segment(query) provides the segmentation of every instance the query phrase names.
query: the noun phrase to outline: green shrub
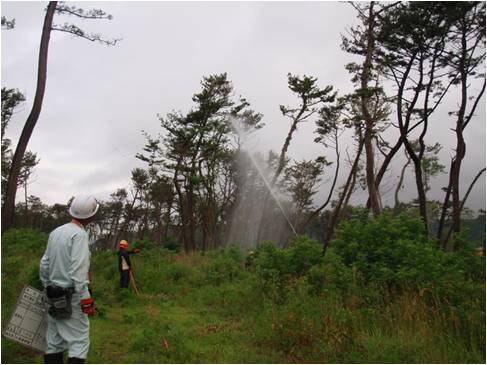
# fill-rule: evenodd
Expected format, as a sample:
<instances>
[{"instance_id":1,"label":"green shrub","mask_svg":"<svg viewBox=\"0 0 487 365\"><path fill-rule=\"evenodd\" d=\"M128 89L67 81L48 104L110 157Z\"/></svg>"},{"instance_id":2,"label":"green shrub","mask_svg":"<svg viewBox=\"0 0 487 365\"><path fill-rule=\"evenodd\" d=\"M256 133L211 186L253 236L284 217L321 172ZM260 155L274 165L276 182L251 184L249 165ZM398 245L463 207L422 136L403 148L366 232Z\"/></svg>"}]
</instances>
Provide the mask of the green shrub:
<instances>
[{"instance_id":1,"label":"green shrub","mask_svg":"<svg viewBox=\"0 0 487 365\"><path fill-rule=\"evenodd\" d=\"M295 277L300 277L308 273L309 270L315 265L319 264L323 259L322 250L322 246L318 241L311 240L307 235L297 237L292 243L289 249L285 250L288 257L289 273Z\"/></svg>"},{"instance_id":2,"label":"green shrub","mask_svg":"<svg viewBox=\"0 0 487 365\"><path fill-rule=\"evenodd\" d=\"M163 247L168 250L173 252L178 253L181 251L181 243L173 236L168 236L164 242L164 243Z\"/></svg>"},{"instance_id":3,"label":"green shrub","mask_svg":"<svg viewBox=\"0 0 487 365\"><path fill-rule=\"evenodd\" d=\"M431 244L423 234L423 227L420 220L404 216L396 218L384 214L368 221L352 220L344 222L340 228L336 239L332 241L332 246L337 254L342 257L344 263L348 266L353 266L363 274L366 279L380 283L393 284L420 283L427 279L426 276L437 275L441 265L439 250Z\"/></svg>"},{"instance_id":4,"label":"green shrub","mask_svg":"<svg viewBox=\"0 0 487 365\"><path fill-rule=\"evenodd\" d=\"M313 266L318 264L323 261L322 248L319 243L310 239L306 236L299 236L291 245L288 249L280 249L270 242L264 242L259 245L256 250L256 263L257 273L264 283L278 282L283 284L291 280L299 278L307 274Z\"/></svg>"},{"instance_id":5,"label":"green shrub","mask_svg":"<svg viewBox=\"0 0 487 365\"><path fill-rule=\"evenodd\" d=\"M145 237L142 239L135 240L131 242L128 249L129 251L135 248L140 248L142 252L148 251L165 249L168 251L179 252L179 249L176 249L176 247L181 245L175 240L175 238L171 236L162 244L158 243L151 239L152 238Z\"/></svg>"},{"instance_id":6,"label":"green shrub","mask_svg":"<svg viewBox=\"0 0 487 365\"><path fill-rule=\"evenodd\" d=\"M231 248L217 250L210 253L210 259L201 269L206 273L207 283L211 285L219 285L225 282L233 281L240 277L241 278L244 255L242 251L235 247L229 247Z\"/></svg>"},{"instance_id":7,"label":"green shrub","mask_svg":"<svg viewBox=\"0 0 487 365\"><path fill-rule=\"evenodd\" d=\"M423 227L420 219L403 215L395 218L385 214L367 221L355 220L344 222L340 228L336 239L332 241L333 252L340 256L344 264L353 269L358 271L365 280L368 286L384 287L389 289L400 290L407 288L414 288L422 293L431 303L436 302L446 303L450 306L458 306L464 303L476 300L485 289L485 258L476 256L474 250L465 243L459 243L460 249L454 252L446 252L440 249L423 235ZM481 300L485 303L485 296Z\"/></svg>"},{"instance_id":8,"label":"green shrub","mask_svg":"<svg viewBox=\"0 0 487 365\"><path fill-rule=\"evenodd\" d=\"M335 253L334 250L330 249L323 260L323 262L310 268L307 279L311 289L311 293L315 294L319 294L324 292L329 293L334 292L341 295L345 294L355 281L355 275L351 268L344 264L340 256Z\"/></svg>"},{"instance_id":9,"label":"green shrub","mask_svg":"<svg viewBox=\"0 0 487 365\"><path fill-rule=\"evenodd\" d=\"M142 250L149 250L154 248L158 246L153 242L153 241L148 238L144 237L143 239L132 241L129 246L129 250L130 250L136 247L140 248Z\"/></svg>"}]
</instances>

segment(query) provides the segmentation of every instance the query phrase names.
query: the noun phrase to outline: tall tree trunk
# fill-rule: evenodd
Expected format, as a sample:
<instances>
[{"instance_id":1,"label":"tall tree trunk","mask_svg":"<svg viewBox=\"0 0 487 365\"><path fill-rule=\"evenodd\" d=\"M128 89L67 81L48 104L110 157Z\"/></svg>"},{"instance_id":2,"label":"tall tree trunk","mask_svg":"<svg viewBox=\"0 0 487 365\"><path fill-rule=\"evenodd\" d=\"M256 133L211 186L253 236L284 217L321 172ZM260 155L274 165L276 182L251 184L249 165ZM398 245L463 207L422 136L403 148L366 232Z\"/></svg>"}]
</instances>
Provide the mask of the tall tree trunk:
<instances>
[{"instance_id":1,"label":"tall tree trunk","mask_svg":"<svg viewBox=\"0 0 487 365\"><path fill-rule=\"evenodd\" d=\"M189 221L187 215L187 209L185 200L184 196L179 196L179 207L180 221L181 237L183 242L183 246L186 253L187 253L191 250L190 244L190 240L188 231L189 227Z\"/></svg>"},{"instance_id":2,"label":"tall tree trunk","mask_svg":"<svg viewBox=\"0 0 487 365\"><path fill-rule=\"evenodd\" d=\"M284 144L281 150L277 168L270 183L271 188L273 188L282 172L284 169L286 162L286 154L289 147L294 133L297 129L297 126L306 110L308 106L306 98L303 98L303 103L296 117L293 118L292 124L287 136ZM263 211L264 213L258 228L258 240L263 240L265 232L268 227L269 223L267 218L270 214L271 207L269 203L271 192L267 191L264 198L263 207Z\"/></svg>"},{"instance_id":3,"label":"tall tree trunk","mask_svg":"<svg viewBox=\"0 0 487 365\"><path fill-rule=\"evenodd\" d=\"M452 187L451 191L452 201L452 229L454 233L460 232L461 224L460 191L459 193L461 164L466 152L466 145L463 136L463 126L467 100L467 74L465 68L465 66L461 64L461 78L462 98L456 125L455 132L457 140L456 153L452 166L451 175ZM464 49L466 53L466 41L464 37ZM462 64L463 64L465 59L462 55Z\"/></svg>"},{"instance_id":4,"label":"tall tree trunk","mask_svg":"<svg viewBox=\"0 0 487 365\"><path fill-rule=\"evenodd\" d=\"M149 203L146 203L146 205L144 211L143 221L142 228L139 232L139 237L140 239L144 239L147 234L147 233L149 230Z\"/></svg>"},{"instance_id":5,"label":"tall tree trunk","mask_svg":"<svg viewBox=\"0 0 487 365\"><path fill-rule=\"evenodd\" d=\"M397 101L397 118L401 135L406 151L413 162L415 170L415 180L418 193L419 211L423 221L425 234L428 234L428 225L426 201L426 196L423 183L423 175L421 161L425 146L423 139L427 126L425 123L420 139L419 137L420 151L417 155L411 143L407 138L409 131L410 123L414 110L415 106L419 99L421 88L417 87L415 88L413 98L407 104L405 115L403 117L403 94L406 89L406 84L414 62L417 56L417 53L413 53L410 58L403 76L399 85ZM422 86L424 74L423 71L424 55L421 54L418 59L420 63L419 70L419 79L417 84Z\"/></svg>"},{"instance_id":6,"label":"tall tree trunk","mask_svg":"<svg viewBox=\"0 0 487 365\"><path fill-rule=\"evenodd\" d=\"M411 159L406 153L407 161L401 171L401 172L397 186L395 190L394 198L395 202L393 210L395 216L399 213L400 200L399 202L399 193L402 188L403 183L405 174L405 172L411 161Z\"/></svg>"},{"instance_id":7,"label":"tall tree trunk","mask_svg":"<svg viewBox=\"0 0 487 365\"><path fill-rule=\"evenodd\" d=\"M446 243L443 239L443 231L448 210L448 206L450 202L451 191L452 183L452 178L450 174L448 185L445 190L445 196L439 221L439 224L437 234L437 244L444 248L446 247ZM450 171L452 171L453 167L453 159L450 166Z\"/></svg>"},{"instance_id":8,"label":"tall tree trunk","mask_svg":"<svg viewBox=\"0 0 487 365\"><path fill-rule=\"evenodd\" d=\"M131 203L129 207L127 207L124 211L124 220L122 224L119 232L119 236L117 239L118 242L122 235L125 236L131 231L130 222L133 218L132 216L134 209L135 204L138 198L139 192L139 190L136 190ZM128 240L128 238L123 238L124 239ZM134 230L135 228L135 223L134 225Z\"/></svg>"},{"instance_id":9,"label":"tall tree trunk","mask_svg":"<svg viewBox=\"0 0 487 365\"><path fill-rule=\"evenodd\" d=\"M305 109L307 103L303 102L303 105L299 114L297 118L294 119L290 129L286 138L280 154L278 166L271 182L271 186L274 186L278 178L282 172L285 166L286 162L286 154L290 144L292 137L294 133L297 129L297 125L301 116Z\"/></svg>"},{"instance_id":10,"label":"tall tree trunk","mask_svg":"<svg viewBox=\"0 0 487 365\"><path fill-rule=\"evenodd\" d=\"M376 188L378 190L383 177L385 174L390 163L395 155L399 150L401 146L407 138L408 131L407 130L408 126L404 127L402 120L403 120L402 113L402 99L404 90L406 85L406 81L410 72L415 56L413 56L409 61L404 75L398 85L397 112L396 110L400 131L400 135L395 145L391 149L385 158L376 176L375 181ZM367 208L371 208L371 201L369 196L367 203Z\"/></svg>"},{"instance_id":11,"label":"tall tree trunk","mask_svg":"<svg viewBox=\"0 0 487 365\"><path fill-rule=\"evenodd\" d=\"M171 223L171 212L173 201L171 200L168 204L167 210L165 215L164 218L164 225L162 240L166 240L168 236L170 223Z\"/></svg>"},{"instance_id":12,"label":"tall tree trunk","mask_svg":"<svg viewBox=\"0 0 487 365\"><path fill-rule=\"evenodd\" d=\"M480 177L486 170L486 168L482 168L474 178L469 187L460 205L460 211L462 211L466 201L467 200L469 195L477 181ZM446 249L449 240L451 236L453 230L453 226L451 226L448 232L447 236L445 240L444 246ZM455 250L459 247L454 247Z\"/></svg>"},{"instance_id":13,"label":"tall tree trunk","mask_svg":"<svg viewBox=\"0 0 487 365\"><path fill-rule=\"evenodd\" d=\"M443 208L443 212L445 212L451 194L452 212L452 219L451 232L458 233L461 229L461 219L462 203L460 200L460 177L462 161L466 153L466 144L464 139L463 132L471 120L478 105L485 91L486 83L484 74L484 81L483 86L472 105L469 112L467 114L467 104L470 99L468 95L469 84L468 77L476 75L475 70L485 58L485 48L480 56L475 56L476 49L482 45L485 46L485 29L483 33L478 33L473 39L471 34L472 28L472 24L468 14L469 9L459 21L460 43L461 48L458 63L453 65L460 76L461 99L458 111L455 130L456 138L456 152L451 164L449 179L449 184ZM441 238L443 224L441 224L437 236ZM443 247L446 247L448 238L442 242ZM473 45L468 43L474 41Z\"/></svg>"},{"instance_id":14,"label":"tall tree trunk","mask_svg":"<svg viewBox=\"0 0 487 365\"><path fill-rule=\"evenodd\" d=\"M348 191L342 205L342 207L338 220L341 220L344 212L348 205L351 197L355 189L356 181L357 179L358 167L354 168L353 173L352 180L348 188ZM359 158L360 160L360 155Z\"/></svg>"},{"instance_id":15,"label":"tall tree trunk","mask_svg":"<svg viewBox=\"0 0 487 365\"><path fill-rule=\"evenodd\" d=\"M401 135L396 143L390 150L383 161L379 170L375 178L375 181L376 189L379 189L382 179L390 163L395 155L399 150L402 144L403 144L403 139ZM367 208L370 208L370 199L368 199L367 204Z\"/></svg>"},{"instance_id":16,"label":"tall tree trunk","mask_svg":"<svg viewBox=\"0 0 487 365\"><path fill-rule=\"evenodd\" d=\"M24 155L30 138L39 117L42 108L42 104L45 92L47 73L48 52L50 36L54 14L56 9L57 1L51 1L48 5L44 22L41 39L39 54L38 67L37 86L32 109L25 124L18 142L12 161L7 184L5 200L2 210L2 223L1 232L2 234L7 230L12 227L15 208L15 200L19 175Z\"/></svg>"},{"instance_id":17,"label":"tall tree trunk","mask_svg":"<svg viewBox=\"0 0 487 365\"><path fill-rule=\"evenodd\" d=\"M215 214L216 208L212 202L213 197L209 196L206 205L206 209L202 213L203 242L203 249L205 250L210 249L216 247L216 239Z\"/></svg>"},{"instance_id":18,"label":"tall tree trunk","mask_svg":"<svg viewBox=\"0 0 487 365\"><path fill-rule=\"evenodd\" d=\"M187 226L187 231L186 229L187 237L187 243L190 251L196 251L196 245L195 236L196 232L195 211L195 204L194 200L195 194L190 181L188 188L186 191L186 204Z\"/></svg>"},{"instance_id":19,"label":"tall tree trunk","mask_svg":"<svg viewBox=\"0 0 487 365\"><path fill-rule=\"evenodd\" d=\"M361 110L365 122L364 143L366 158L366 176L367 188L369 196L370 204L374 216L379 215L381 210L380 207L378 190L375 183L375 174L374 163L375 161L372 140L373 140L374 128L375 122L369 110L369 103L370 97L368 94L368 84L370 77L370 73L372 66L372 58L375 46L374 31L375 14L374 11L374 1L370 2L369 10L367 36L366 56L363 64L363 68L361 76Z\"/></svg>"},{"instance_id":20,"label":"tall tree trunk","mask_svg":"<svg viewBox=\"0 0 487 365\"><path fill-rule=\"evenodd\" d=\"M28 212L28 200L27 185L27 181L25 181L24 186L24 190L25 208L25 222L27 227L29 227Z\"/></svg>"},{"instance_id":21,"label":"tall tree trunk","mask_svg":"<svg viewBox=\"0 0 487 365\"><path fill-rule=\"evenodd\" d=\"M116 219L113 231L113 238L114 242L113 243L113 247L117 247L119 234L119 227L121 215L121 213L118 213L114 219Z\"/></svg>"},{"instance_id":22,"label":"tall tree trunk","mask_svg":"<svg viewBox=\"0 0 487 365\"><path fill-rule=\"evenodd\" d=\"M427 202L425 188L423 183L424 181L423 176L423 172L421 164L421 160L419 158L415 158L416 155L412 158L415 169L415 180L418 193L419 212L424 224L424 230L427 235L429 235L428 219L427 212Z\"/></svg>"},{"instance_id":23,"label":"tall tree trunk","mask_svg":"<svg viewBox=\"0 0 487 365\"><path fill-rule=\"evenodd\" d=\"M173 183L177 194L180 218L180 234L185 252L190 252L190 241L188 231L189 225L189 221L187 215L187 205L186 198L183 193L180 185L178 180L179 172L181 168L182 164L182 155L178 160L173 176Z\"/></svg>"},{"instance_id":24,"label":"tall tree trunk","mask_svg":"<svg viewBox=\"0 0 487 365\"><path fill-rule=\"evenodd\" d=\"M467 44L465 24L463 20L462 25L462 40L461 38L462 51L459 62L461 91L461 102L457 117L455 132L457 141L456 153L452 163L450 174L452 205L452 231L457 234L461 228L461 213L459 192L461 164L466 152L466 147L463 135L466 109L468 100L467 87L468 87L467 82L468 73L467 68Z\"/></svg>"},{"instance_id":25,"label":"tall tree trunk","mask_svg":"<svg viewBox=\"0 0 487 365\"><path fill-rule=\"evenodd\" d=\"M352 187L352 182L357 171L360 158L364 144L364 139L360 138L359 144L356 156L348 177L346 182L339 197L338 201L327 224L326 234L323 248L323 252L326 253L326 251L334 234L335 229L339 222L339 218L343 209L344 205L343 204L346 198L348 199L350 195L350 190Z\"/></svg>"},{"instance_id":26,"label":"tall tree trunk","mask_svg":"<svg viewBox=\"0 0 487 365\"><path fill-rule=\"evenodd\" d=\"M338 138L335 134L335 147L336 165L334 177L332 184L330 188L328 196L325 202L321 206L311 213L307 219L302 223L298 225L298 233L303 233L305 229L309 224L329 203L333 194L337 180L339 172L340 166L340 155L338 145Z\"/></svg>"}]
</instances>

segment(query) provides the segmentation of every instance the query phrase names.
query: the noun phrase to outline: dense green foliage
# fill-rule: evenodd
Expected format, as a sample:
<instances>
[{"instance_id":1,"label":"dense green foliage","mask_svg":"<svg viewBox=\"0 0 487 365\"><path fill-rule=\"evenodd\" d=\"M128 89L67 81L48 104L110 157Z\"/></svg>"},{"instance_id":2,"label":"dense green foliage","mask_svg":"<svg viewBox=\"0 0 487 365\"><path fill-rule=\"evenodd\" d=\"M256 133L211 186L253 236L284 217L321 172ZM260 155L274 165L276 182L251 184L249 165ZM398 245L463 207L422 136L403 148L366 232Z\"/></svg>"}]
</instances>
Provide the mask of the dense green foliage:
<instances>
[{"instance_id":1,"label":"dense green foliage","mask_svg":"<svg viewBox=\"0 0 487 365\"><path fill-rule=\"evenodd\" d=\"M246 253L235 247L183 255L145 241L133 243L144 249L132 259L140 295L119 288L116 251L95 252L92 259L93 289L100 313L91 320L91 347L88 363L310 363L485 363L485 259L466 249L453 253L440 251L423 236L420 222L404 216L397 218L382 216L370 223L365 217L344 223L336 239L323 257L321 244L300 235L288 249L278 249L269 241L256 247L253 260L246 260ZM6 325L21 287L26 284L37 285L37 266L46 242L46 235L30 230L12 230L4 236L2 244L2 325ZM2 362L41 362L41 356L7 339L2 344Z\"/></svg>"},{"instance_id":2,"label":"dense green foliage","mask_svg":"<svg viewBox=\"0 0 487 365\"><path fill-rule=\"evenodd\" d=\"M383 215L375 220L351 220L343 224L338 237L334 242L334 248L347 265L352 265L360 271L367 279L375 282L398 286L411 285L422 288L440 285L449 280L453 283L463 284L463 280L469 280L481 270L482 263L475 257L473 249L464 244L460 244L464 250L446 253L438 249L434 242L430 242L423 234L422 225L418 219L402 216L394 219L387 215Z\"/></svg>"}]
</instances>

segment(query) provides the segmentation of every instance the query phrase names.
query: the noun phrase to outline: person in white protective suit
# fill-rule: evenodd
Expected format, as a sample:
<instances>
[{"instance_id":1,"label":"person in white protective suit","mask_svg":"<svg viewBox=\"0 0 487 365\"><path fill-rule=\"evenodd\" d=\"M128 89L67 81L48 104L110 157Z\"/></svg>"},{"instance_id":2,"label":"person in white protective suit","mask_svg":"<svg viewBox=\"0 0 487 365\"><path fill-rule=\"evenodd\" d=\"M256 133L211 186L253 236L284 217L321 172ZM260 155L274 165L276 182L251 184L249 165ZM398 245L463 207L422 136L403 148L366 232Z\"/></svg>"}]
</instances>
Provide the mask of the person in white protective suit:
<instances>
[{"instance_id":1,"label":"person in white protective suit","mask_svg":"<svg viewBox=\"0 0 487 365\"><path fill-rule=\"evenodd\" d=\"M72 218L70 222L59 227L50 233L46 250L40 262L40 279L45 289L46 299L49 305L48 315L47 348L44 358L44 363L63 363L65 351L68 351L68 363L84 363L87 357L90 343L89 336L89 324L88 315L94 314L96 310L89 288L89 278L90 256L88 235L84 227L93 220L99 208L99 204L93 196L76 196L73 200L68 211Z\"/></svg>"}]
</instances>

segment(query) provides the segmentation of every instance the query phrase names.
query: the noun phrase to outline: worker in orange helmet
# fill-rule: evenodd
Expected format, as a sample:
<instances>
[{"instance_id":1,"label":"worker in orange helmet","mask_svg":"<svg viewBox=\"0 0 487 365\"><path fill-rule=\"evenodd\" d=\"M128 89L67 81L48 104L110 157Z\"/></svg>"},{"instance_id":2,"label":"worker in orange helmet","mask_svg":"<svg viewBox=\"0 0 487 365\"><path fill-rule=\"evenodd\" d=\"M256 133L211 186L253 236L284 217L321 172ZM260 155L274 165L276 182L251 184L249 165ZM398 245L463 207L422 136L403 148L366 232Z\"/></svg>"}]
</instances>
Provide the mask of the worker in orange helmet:
<instances>
[{"instance_id":1,"label":"worker in orange helmet","mask_svg":"<svg viewBox=\"0 0 487 365\"><path fill-rule=\"evenodd\" d=\"M129 243L125 240L121 240L119 243L119 250L118 254L119 258L120 283L120 288L128 288L130 280L130 276L131 264L130 260L129 255L134 254L140 252L140 248L135 248L128 252Z\"/></svg>"}]
</instances>

